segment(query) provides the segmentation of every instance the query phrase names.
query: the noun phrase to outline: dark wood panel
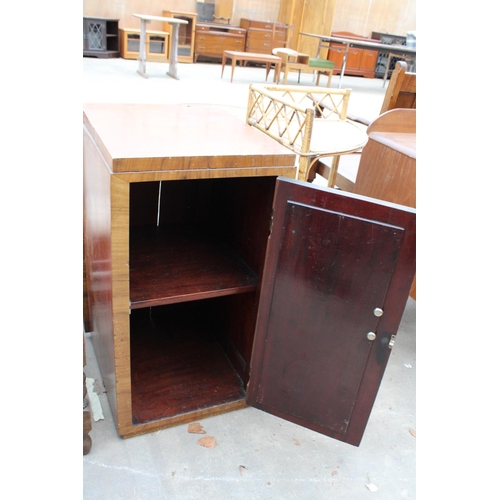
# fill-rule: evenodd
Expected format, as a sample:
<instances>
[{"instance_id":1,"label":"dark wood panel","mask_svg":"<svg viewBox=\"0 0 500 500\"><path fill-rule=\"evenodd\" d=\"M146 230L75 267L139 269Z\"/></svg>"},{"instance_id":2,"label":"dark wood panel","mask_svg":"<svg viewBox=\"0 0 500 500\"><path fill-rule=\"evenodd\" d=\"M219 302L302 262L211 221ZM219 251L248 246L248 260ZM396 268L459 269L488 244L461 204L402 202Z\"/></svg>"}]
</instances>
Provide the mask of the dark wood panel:
<instances>
[{"instance_id":1,"label":"dark wood panel","mask_svg":"<svg viewBox=\"0 0 500 500\"><path fill-rule=\"evenodd\" d=\"M230 246L192 229L178 226L162 226L150 228L137 228L131 231L130 246L130 300L132 309L238 293L244 293L255 290L258 282L257 275Z\"/></svg>"},{"instance_id":2,"label":"dark wood panel","mask_svg":"<svg viewBox=\"0 0 500 500\"><path fill-rule=\"evenodd\" d=\"M111 209L110 205L111 187L107 167L93 142L84 131L83 141L84 145L83 164L84 186L84 216L85 271L87 279L89 308L91 321L89 330L92 334L92 340L96 353L101 373L113 414L116 419L116 391L115 358L113 337L112 294L111 265Z\"/></svg>"},{"instance_id":3,"label":"dark wood panel","mask_svg":"<svg viewBox=\"0 0 500 500\"><path fill-rule=\"evenodd\" d=\"M317 431L353 444L359 444L389 355L388 342L397 331L415 267L415 213L360 199L354 196L315 188L291 181L280 181L276 197L274 220L263 281L266 288L261 300L252 363L248 402L257 407ZM377 306L385 310L382 317L375 316L373 312ZM377 338L372 343L367 337L368 332L376 332Z\"/></svg>"},{"instance_id":4,"label":"dark wood panel","mask_svg":"<svg viewBox=\"0 0 500 500\"><path fill-rule=\"evenodd\" d=\"M224 352L215 339L217 320L212 321L211 300L179 304L145 310L133 311L131 315L131 363L132 385L132 408L134 424L171 417L243 399L245 394L242 381L229 362Z\"/></svg>"},{"instance_id":5,"label":"dark wood panel","mask_svg":"<svg viewBox=\"0 0 500 500\"><path fill-rule=\"evenodd\" d=\"M129 188L130 198L130 206L129 223L131 227L145 225L156 226L158 219L158 211L160 187L160 182L141 182L139 183L131 183Z\"/></svg>"}]
</instances>

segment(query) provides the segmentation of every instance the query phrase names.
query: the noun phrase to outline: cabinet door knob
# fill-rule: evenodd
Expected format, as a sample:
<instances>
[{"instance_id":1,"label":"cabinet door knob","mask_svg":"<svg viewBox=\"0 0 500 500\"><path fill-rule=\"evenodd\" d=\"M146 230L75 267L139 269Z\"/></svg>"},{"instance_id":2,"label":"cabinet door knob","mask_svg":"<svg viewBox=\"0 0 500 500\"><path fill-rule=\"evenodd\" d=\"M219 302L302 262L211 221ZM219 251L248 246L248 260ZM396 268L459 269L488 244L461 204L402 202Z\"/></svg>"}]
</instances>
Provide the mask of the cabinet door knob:
<instances>
[{"instance_id":1,"label":"cabinet door knob","mask_svg":"<svg viewBox=\"0 0 500 500\"><path fill-rule=\"evenodd\" d=\"M373 332L369 332L367 335L367 339L370 341L372 341L376 339L376 334Z\"/></svg>"},{"instance_id":2,"label":"cabinet door knob","mask_svg":"<svg viewBox=\"0 0 500 500\"><path fill-rule=\"evenodd\" d=\"M373 312L376 317L380 317L382 316L384 311L380 308L376 307L378 308L375 308Z\"/></svg>"}]
</instances>

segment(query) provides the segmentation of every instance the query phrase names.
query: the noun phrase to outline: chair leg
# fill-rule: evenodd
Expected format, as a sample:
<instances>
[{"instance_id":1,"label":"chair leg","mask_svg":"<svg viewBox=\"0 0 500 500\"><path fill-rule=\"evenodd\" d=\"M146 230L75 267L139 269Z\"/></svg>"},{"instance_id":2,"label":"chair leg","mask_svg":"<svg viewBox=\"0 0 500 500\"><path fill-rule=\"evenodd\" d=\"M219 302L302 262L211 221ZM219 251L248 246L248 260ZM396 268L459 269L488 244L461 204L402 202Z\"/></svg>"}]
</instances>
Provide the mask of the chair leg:
<instances>
[{"instance_id":1,"label":"chair leg","mask_svg":"<svg viewBox=\"0 0 500 500\"><path fill-rule=\"evenodd\" d=\"M299 159L299 167L298 172L297 179L302 181L307 182L309 173L310 165L310 161L308 157L304 156L300 156Z\"/></svg>"},{"instance_id":2,"label":"chair leg","mask_svg":"<svg viewBox=\"0 0 500 500\"><path fill-rule=\"evenodd\" d=\"M310 160L309 168L306 181L310 183L314 181L317 171L318 163L319 158L312 158L314 159Z\"/></svg>"},{"instance_id":3,"label":"chair leg","mask_svg":"<svg viewBox=\"0 0 500 500\"><path fill-rule=\"evenodd\" d=\"M336 180L340 157L340 155L333 156L327 184L328 187L334 188Z\"/></svg>"},{"instance_id":4,"label":"chair leg","mask_svg":"<svg viewBox=\"0 0 500 500\"><path fill-rule=\"evenodd\" d=\"M331 81L333 74L333 70L330 70L327 74L328 78L327 87L330 88Z\"/></svg>"}]
</instances>

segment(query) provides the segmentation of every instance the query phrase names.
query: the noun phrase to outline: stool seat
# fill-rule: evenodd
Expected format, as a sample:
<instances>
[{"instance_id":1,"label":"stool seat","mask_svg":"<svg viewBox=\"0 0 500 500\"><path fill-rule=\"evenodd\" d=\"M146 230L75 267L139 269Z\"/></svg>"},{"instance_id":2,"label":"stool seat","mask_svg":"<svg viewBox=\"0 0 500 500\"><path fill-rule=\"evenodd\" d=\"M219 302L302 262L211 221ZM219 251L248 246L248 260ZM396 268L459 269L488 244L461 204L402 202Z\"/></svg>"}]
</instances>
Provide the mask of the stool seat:
<instances>
[{"instance_id":1,"label":"stool seat","mask_svg":"<svg viewBox=\"0 0 500 500\"><path fill-rule=\"evenodd\" d=\"M334 62L332 61L327 60L318 58L309 58L308 66L313 67L329 69L333 69L334 67Z\"/></svg>"}]
</instances>

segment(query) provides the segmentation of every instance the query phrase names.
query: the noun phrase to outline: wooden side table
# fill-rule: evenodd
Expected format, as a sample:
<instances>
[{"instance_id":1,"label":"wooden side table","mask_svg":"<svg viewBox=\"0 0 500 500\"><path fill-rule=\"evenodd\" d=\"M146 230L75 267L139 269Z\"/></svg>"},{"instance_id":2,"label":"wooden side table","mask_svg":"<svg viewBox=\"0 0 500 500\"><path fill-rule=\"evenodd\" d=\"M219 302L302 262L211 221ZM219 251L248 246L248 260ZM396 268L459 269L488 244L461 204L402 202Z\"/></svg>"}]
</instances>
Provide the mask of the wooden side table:
<instances>
[{"instance_id":1,"label":"wooden side table","mask_svg":"<svg viewBox=\"0 0 500 500\"><path fill-rule=\"evenodd\" d=\"M153 21L159 21L171 24L173 28L170 43L170 61L168 75L175 79L179 79L177 74L178 50L179 24L188 24L186 20L179 19L145 15L139 14L131 14L135 17L139 18L141 21L140 36L139 59L139 67L137 73L146 78L146 62L147 58L146 51L146 25Z\"/></svg>"},{"instance_id":2,"label":"wooden side table","mask_svg":"<svg viewBox=\"0 0 500 500\"><path fill-rule=\"evenodd\" d=\"M231 83L233 80L234 70L238 61L243 62L257 62L266 64L266 82L269 73L271 64L274 64L274 81L278 84L280 77L282 61L280 57L268 54L254 53L235 51L230 51L226 50L223 52L221 77L222 79L227 58L231 59Z\"/></svg>"}]
</instances>

